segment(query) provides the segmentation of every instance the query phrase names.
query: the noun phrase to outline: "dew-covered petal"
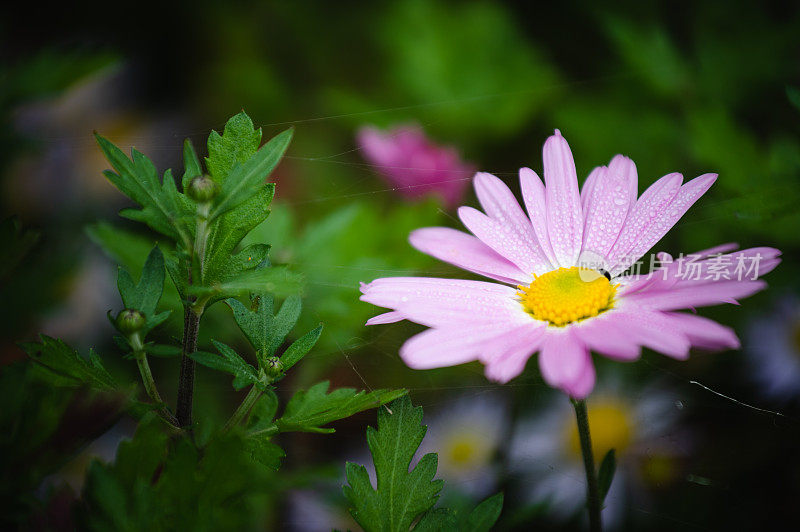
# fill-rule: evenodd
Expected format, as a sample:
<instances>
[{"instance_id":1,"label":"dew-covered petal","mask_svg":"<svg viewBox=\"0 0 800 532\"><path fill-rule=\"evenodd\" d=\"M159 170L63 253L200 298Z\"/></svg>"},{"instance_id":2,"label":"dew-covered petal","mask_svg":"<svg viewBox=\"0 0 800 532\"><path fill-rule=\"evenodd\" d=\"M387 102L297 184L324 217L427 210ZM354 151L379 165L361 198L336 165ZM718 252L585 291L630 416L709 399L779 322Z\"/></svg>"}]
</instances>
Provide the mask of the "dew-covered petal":
<instances>
[{"instance_id":1,"label":"dew-covered petal","mask_svg":"<svg viewBox=\"0 0 800 532\"><path fill-rule=\"evenodd\" d=\"M594 168L589 174L584 182L580 192L582 208L584 213L588 212L587 204L589 203L591 197L599 175L607 170L607 166L600 166Z\"/></svg>"},{"instance_id":2,"label":"dew-covered petal","mask_svg":"<svg viewBox=\"0 0 800 532\"><path fill-rule=\"evenodd\" d=\"M515 234L515 238L522 242L534 256L532 260L538 264L547 264L549 261L542 250L530 220L525 214L511 191L504 182L492 174L481 172L475 176L474 185L477 197L486 214L499 224Z\"/></svg>"},{"instance_id":3,"label":"dew-covered petal","mask_svg":"<svg viewBox=\"0 0 800 532\"><path fill-rule=\"evenodd\" d=\"M704 174L681 186L674 198L670 202L651 222L627 252L630 258L630 264L637 260L656 244L680 219L695 202L710 188L717 178L717 174ZM621 273L626 268L612 270L612 274Z\"/></svg>"},{"instance_id":4,"label":"dew-covered petal","mask_svg":"<svg viewBox=\"0 0 800 532\"><path fill-rule=\"evenodd\" d=\"M570 267L576 264L581 248L583 237L583 216L575 166L571 151L567 143L558 130L546 140L543 150L543 160L546 189L546 198L548 229L551 245L560 266Z\"/></svg>"},{"instance_id":5,"label":"dew-covered petal","mask_svg":"<svg viewBox=\"0 0 800 532\"><path fill-rule=\"evenodd\" d=\"M652 223L660 215L662 211L673 199L679 190L683 179L680 173L672 173L661 178L651 185L636 202L631 209L624 226L617 240L608 254L607 258L612 269L612 274L622 272L634 262L630 257L632 249Z\"/></svg>"},{"instance_id":6,"label":"dew-covered petal","mask_svg":"<svg viewBox=\"0 0 800 532\"><path fill-rule=\"evenodd\" d=\"M569 329L561 331L547 331L539 357L540 370L544 379L549 385L561 389L575 398L583 398L590 392L594 382L594 370L592 360L586 345L575 337Z\"/></svg>"},{"instance_id":7,"label":"dew-covered petal","mask_svg":"<svg viewBox=\"0 0 800 532\"><path fill-rule=\"evenodd\" d=\"M416 230L410 234L409 239L412 246L422 252L466 270L503 282L515 284L524 283L529 283L532 279L530 275L522 272L519 268L474 236L451 228L439 227L430 227Z\"/></svg>"},{"instance_id":8,"label":"dew-covered petal","mask_svg":"<svg viewBox=\"0 0 800 532\"><path fill-rule=\"evenodd\" d=\"M602 257L606 257L617 239L624 225L631 207L636 202L637 176L635 164L629 158L619 155L613 158L608 168L597 172L592 190L584 206L584 214L585 222L583 240L583 250L595 253Z\"/></svg>"},{"instance_id":9,"label":"dew-covered petal","mask_svg":"<svg viewBox=\"0 0 800 532\"><path fill-rule=\"evenodd\" d=\"M450 326L461 323L480 323L517 325L531 321L516 298L516 290L511 287L494 283L468 280L406 277L379 278L361 287L362 295L361 300L375 305L392 309L401 313L405 319L428 326Z\"/></svg>"},{"instance_id":10,"label":"dew-covered petal","mask_svg":"<svg viewBox=\"0 0 800 532\"><path fill-rule=\"evenodd\" d=\"M542 273L550 269L549 264L537 251L531 247L529 242L523 238L510 227L499 223L476 209L469 207L460 207L458 211L459 217L466 227L485 244L517 266L521 271L528 273Z\"/></svg>"},{"instance_id":11,"label":"dew-covered petal","mask_svg":"<svg viewBox=\"0 0 800 532\"><path fill-rule=\"evenodd\" d=\"M551 265L556 266L558 262L552 249L550 242L547 224L546 193L544 184L536 173L531 168L521 168L519 173L522 197L532 226L541 248Z\"/></svg>"}]
</instances>

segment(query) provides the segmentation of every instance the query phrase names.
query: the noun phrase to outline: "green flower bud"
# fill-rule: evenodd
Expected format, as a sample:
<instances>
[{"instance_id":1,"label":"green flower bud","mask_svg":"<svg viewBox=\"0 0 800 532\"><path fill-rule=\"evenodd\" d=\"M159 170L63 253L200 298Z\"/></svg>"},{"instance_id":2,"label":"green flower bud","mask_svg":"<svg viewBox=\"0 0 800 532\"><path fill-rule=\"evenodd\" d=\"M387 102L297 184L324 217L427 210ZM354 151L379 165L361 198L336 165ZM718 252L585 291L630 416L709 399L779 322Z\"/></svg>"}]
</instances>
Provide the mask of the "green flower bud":
<instances>
[{"instance_id":1,"label":"green flower bud","mask_svg":"<svg viewBox=\"0 0 800 532\"><path fill-rule=\"evenodd\" d=\"M270 357L265 360L265 372L269 377L274 378L281 376L283 372L283 364L279 357Z\"/></svg>"},{"instance_id":2,"label":"green flower bud","mask_svg":"<svg viewBox=\"0 0 800 532\"><path fill-rule=\"evenodd\" d=\"M146 321L144 315L136 309L124 309L117 315L116 323L119 330L126 335L132 334L140 330L144 327Z\"/></svg>"},{"instance_id":3,"label":"green flower bud","mask_svg":"<svg viewBox=\"0 0 800 532\"><path fill-rule=\"evenodd\" d=\"M198 203L208 203L214 199L218 192L218 186L208 175L201 175L195 177L190 181L186 191L190 198L191 198Z\"/></svg>"}]
</instances>

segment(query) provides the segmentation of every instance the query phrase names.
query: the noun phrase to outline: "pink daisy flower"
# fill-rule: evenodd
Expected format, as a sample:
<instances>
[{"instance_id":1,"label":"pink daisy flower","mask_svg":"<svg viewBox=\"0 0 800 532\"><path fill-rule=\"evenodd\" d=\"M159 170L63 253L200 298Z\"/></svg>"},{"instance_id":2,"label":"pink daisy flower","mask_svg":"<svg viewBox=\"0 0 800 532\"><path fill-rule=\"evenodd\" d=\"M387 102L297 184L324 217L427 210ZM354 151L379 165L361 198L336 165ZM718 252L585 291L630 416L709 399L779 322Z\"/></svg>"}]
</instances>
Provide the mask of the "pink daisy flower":
<instances>
[{"instance_id":1,"label":"pink daisy flower","mask_svg":"<svg viewBox=\"0 0 800 532\"><path fill-rule=\"evenodd\" d=\"M400 349L400 356L411 368L422 369L450 366L477 360L483 362L487 378L503 383L519 375L535 352L544 381L577 399L585 398L595 386L595 370L590 351L621 362L637 360L643 346L680 360L688 358L690 348L719 349L740 347L734 331L709 319L679 310L733 302L764 289L766 284L757 278L778 266L780 252L772 248L756 248L733 252L735 244L720 246L665 265L653 274L622 275L665 235L714 182L717 174L705 174L684 184L680 173L664 175L637 198L637 174L633 161L619 154L607 165L593 169L580 192L574 162L567 142L556 130L543 146L544 184L532 169L520 169L520 181L527 217L506 184L489 173L477 173L473 182L484 213L470 207L459 207L458 215L472 235L449 228L437 227L415 230L409 242L420 251L495 281L402 277L382 278L361 286L362 300L392 310L368 320L367 325L396 322L405 319L431 328L409 339ZM667 254L658 255L663 264L671 259Z\"/></svg>"},{"instance_id":2,"label":"pink daisy flower","mask_svg":"<svg viewBox=\"0 0 800 532\"><path fill-rule=\"evenodd\" d=\"M383 132L373 127L362 127L357 136L358 143L366 159L375 166L380 175L403 196L414 199L431 195L438 196L448 206L455 206L461 201L470 176L475 172L474 166L463 161L455 148L448 146L439 146L430 141L420 127L415 125L404 125Z\"/></svg>"}]
</instances>

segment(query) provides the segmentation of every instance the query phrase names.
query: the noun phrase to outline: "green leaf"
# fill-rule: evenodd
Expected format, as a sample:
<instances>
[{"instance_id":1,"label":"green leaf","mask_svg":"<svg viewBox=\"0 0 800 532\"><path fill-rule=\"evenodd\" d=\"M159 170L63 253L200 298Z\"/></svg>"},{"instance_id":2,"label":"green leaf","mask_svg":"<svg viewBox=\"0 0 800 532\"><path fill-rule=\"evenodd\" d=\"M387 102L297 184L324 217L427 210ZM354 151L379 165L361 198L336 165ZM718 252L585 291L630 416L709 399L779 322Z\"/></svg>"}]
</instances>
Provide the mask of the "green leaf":
<instances>
[{"instance_id":1,"label":"green leaf","mask_svg":"<svg viewBox=\"0 0 800 532\"><path fill-rule=\"evenodd\" d=\"M281 357L281 361L283 365L283 371L286 371L302 359L314 346L320 337L323 329L322 324L291 344L284 352Z\"/></svg>"},{"instance_id":2,"label":"green leaf","mask_svg":"<svg viewBox=\"0 0 800 532\"><path fill-rule=\"evenodd\" d=\"M273 356L297 322L299 318L302 306L302 301L300 296L292 295L286 298L279 311L275 316L272 324L272 328L269 334L269 344L264 346L269 356Z\"/></svg>"},{"instance_id":3,"label":"green leaf","mask_svg":"<svg viewBox=\"0 0 800 532\"><path fill-rule=\"evenodd\" d=\"M171 238L185 243L190 241L190 230L186 227L185 218L193 213L187 211L185 198L177 190L174 179L169 171L165 172L163 182L159 180L156 168L150 160L137 150L132 149L132 158L128 158L122 151L102 136L95 134L99 146L116 172L108 170L103 173L118 189L140 206L141 210L127 209L119 213L123 216L146 224L155 230Z\"/></svg>"},{"instance_id":4,"label":"green leaf","mask_svg":"<svg viewBox=\"0 0 800 532\"><path fill-rule=\"evenodd\" d=\"M504 498L503 493L497 493L480 503L470 514L467 523L467 530L478 532L488 532L498 519L502 510Z\"/></svg>"},{"instance_id":5,"label":"green leaf","mask_svg":"<svg viewBox=\"0 0 800 532\"><path fill-rule=\"evenodd\" d=\"M456 532L458 529L458 521L455 512L447 508L434 508L425 513L414 528L414 532L438 532L449 531Z\"/></svg>"},{"instance_id":6,"label":"green leaf","mask_svg":"<svg viewBox=\"0 0 800 532\"><path fill-rule=\"evenodd\" d=\"M93 388L103 390L117 389L117 384L105 368L99 357L94 351L90 351L89 357L85 358L63 341L43 335L40 336L41 343L28 342L19 345L27 353L29 357L46 370L45 374L52 377L54 384L69 386L89 385Z\"/></svg>"},{"instance_id":7,"label":"green leaf","mask_svg":"<svg viewBox=\"0 0 800 532\"><path fill-rule=\"evenodd\" d=\"M191 140L187 138L184 142L183 152L184 172L182 179L182 188L185 192L190 181L195 177L202 175L202 167L192 144Z\"/></svg>"},{"instance_id":8,"label":"green leaf","mask_svg":"<svg viewBox=\"0 0 800 532\"><path fill-rule=\"evenodd\" d=\"M403 397L378 411L378 429L367 428L367 440L374 462L377 479L377 490L372 487L366 468L362 465L348 463L346 467L348 484L342 489L352 506L350 513L366 531L408 531L416 518L435 504L443 484L441 480L434 480L438 462L437 455L433 453L424 455L415 467L409 471L411 462L427 430L422 423L422 407L413 407L408 397Z\"/></svg>"},{"instance_id":9,"label":"green leaf","mask_svg":"<svg viewBox=\"0 0 800 532\"><path fill-rule=\"evenodd\" d=\"M230 298L226 300L226 304L231 308L237 325L247 338L252 347L257 351L266 351L269 335L272 328L273 314L273 298L271 294L265 293L251 294L251 309L244 305L238 299Z\"/></svg>"},{"instance_id":10,"label":"green leaf","mask_svg":"<svg viewBox=\"0 0 800 532\"><path fill-rule=\"evenodd\" d=\"M113 260L129 269L130 273L134 273L134 264L137 270L142 267L142 257L147 256L154 246L153 240L149 238L114 226L106 222L100 222L85 227L86 232L90 239L97 245Z\"/></svg>"},{"instance_id":11,"label":"green leaf","mask_svg":"<svg viewBox=\"0 0 800 532\"><path fill-rule=\"evenodd\" d=\"M243 164L257 152L262 136L261 128L255 129L251 120L243 110L229 119L224 127L222 136L214 130L209 136L207 145L209 155L206 159L206 166L211 177L220 184L224 182L230 172L236 164Z\"/></svg>"},{"instance_id":12,"label":"green leaf","mask_svg":"<svg viewBox=\"0 0 800 532\"><path fill-rule=\"evenodd\" d=\"M134 286L133 281L128 271L120 267L118 277L118 288L124 304L126 308L139 310L148 318L154 315L159 300L163 292L165 273L164 257L157 245L150 252L143 268L141 277L138 283Z\"/></svg>"},{"instance_id":13,"label":"green leaf","mask_svg":"<svg viewBox=\"0 0 800 532\"><path fill-rule=\"evenodd\" d=\"M269 292L279 296L287 296L300 292L303 285L303 277L290 271L285 267L269 267L246 271L210 286L189 286L189 293L197 296L218 299L228 297L239 297L246 296L252 292Z\"/></svg>"},{"instance_id":14,"label":"green leaf","mask_svg":"<svg viewBox=\"0 0 800 532\"><path fill-rule=\"evenodd\" d=\"M600 465L598 475L598 482L600 501L603 502L611 486L615 472L616 464L615 449L610 449L604 457Z\"/></svg>"},{"instance_id":15,"label":"green leaf","mask_svg":"<svg viewBox=\"0 0 800 532\"><path fill-rule=\"evenodd\" d=\"M302 390L296 392L287 405L282 417L277 420L275 424L280 432L305 432L328 433L334 432L333 428L324 428L324 426L334 421L346 418L365 410L378 407L395 399L405 394L407 390L377 390L369 392L356 390L352 388L341 388L328 393L329 382L325 381L316 384L306 391Z\"/></svg>"},{"instance_id":16,"label":"green leaf","mask_svg":"<svg viewBox=\"0 0 800 532\"><path fill-rule=\"evenodd\" d=\"M209 368L228 373L235 377L233 382L234 388L239 389L250 384L254 384L260 387L265 386L260 381L255 369L241 357L231 348L223 343L212 340L212 342L219 352L219 355L207 352L198 351L189 355L193 360Z\"/></svg>"},{"instance_id":17,"label":"green leaf","mask_svg":"<svg viewBox=\"0 0 800 532\"><path fill-rule=\"evenodd\" d=\"M279 469L283 459L286 455L283 449L277 445L271 442L268 438L261 436L252 436L246 440L246 448L249 452L255 461L274 471Z\"/></svg>"},{"instance_id":18,"label":"green leaf","mask_svg":"<svg viewBox=\"0 0 800 532\"><path fill-rule=\"evenodd\" d=\"M209 214L209 219L213 220L254 196L264 184L265 179L272 171L278 163L287 149L293 133L293 129L289 129L279 134L269 141L252 157L242 164L235 165L220 186L220 191Z\"/></svg>"},{"instance_id":19,"label":"green leaf","mask_svg":"<svg viewBox=\"0 0 800 532\"><path fill-rule=\"evenodd\" d=\"M257 431L273 425L272 422L277 412L279 400L273 390L268 388L257 401L250 412L249 419L248 429L252 431Z\"/></svg>"}]
</instances>

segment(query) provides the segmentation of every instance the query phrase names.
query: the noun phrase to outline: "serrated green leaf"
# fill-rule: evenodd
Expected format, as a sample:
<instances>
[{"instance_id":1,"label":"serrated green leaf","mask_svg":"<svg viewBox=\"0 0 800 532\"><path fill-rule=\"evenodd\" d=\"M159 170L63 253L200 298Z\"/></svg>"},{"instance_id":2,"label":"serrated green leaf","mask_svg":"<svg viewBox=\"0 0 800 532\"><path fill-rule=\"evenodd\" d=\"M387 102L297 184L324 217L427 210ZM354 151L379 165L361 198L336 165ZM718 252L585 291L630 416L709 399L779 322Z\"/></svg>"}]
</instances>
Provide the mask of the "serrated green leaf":
<instances>
[{"instance_id":1,"label":"serrated green leaf","mask_svg":"<svg viewBox=\"0 0 800 532\"><path fill-rule=\"evenodd\" d=\"M301 275L291 272L285 267L271 267L248 271L246 271L211 286L189 286L189 293L195 296L219 299L227 297L240 297L245 296L252 292L269 292L278 296L287 296L300 292L303 285Z\"/></svg>"},{"instance_id":2,"label":"serrated green leaf","mask_svg":"<svg viewBox=\"0 0 800 532\"><path fill-rule=\"evenodd\" d=\"M28 342L20 344L21 348L39 365L46 370L43 374L53 376L53 384L71 386L88 385L96 389L105 390L117 389L117 384L105 368L97 354L91 351L88 358L84 358L74 349L61 340L42 335L40 335L41 343Z\"/></svg>"},{"instance_id":3,"label":"serrated green leaf","mask_svg":"<svg viewBox=\"0 0 800 532\"><path fill-rule=\"evenodd\" d=\"M236 164L243 164L257 152L262 136L261 128L255 129L251 120L245 112L241 111L226 122L222 135L213 130L209 136L207 145L209 155L206 159L206 165L211 176L217 183L222 184Z\"/></svg>"},{"instance_id":4,"label":"serrated green leaf","mask_svg":"<svg viewBox=\"0 0 800 532\"><path fill-rule=\"evenodd\" d=\"M212 342L218 351L218 355L213 353L198 351L189 355L195 361L209 368L228 373L234 376L234 388L240 389L247 385L251 384L262 385L254 368L241 357L230 347L220 342L212 340Z\"/></svg>"},{"instance_id":5,"label":"serrated green leaf","mask_svg":"<svg viewBox=\"0 0 800 532\"><path fill-rule=\"evenodd\" d=\"M504 498L503 493L497 493L480 503L470 514L467 523L467 530L478 532L488 532L497 521L502 511Z\"/></svg>"},{"instance_id":6,"label":"serrated green leaf","mask_svg":"<svg viewBox=\"0 0 800 532\"><path fill-rule=\"evenodd\" d=\"M284 352L281 356L281 361L283 365L283 371L286 371L302 359L314 346L320 337L323 329L322 325L314 329L291 344Z\"/></svg>"},{"instance_id":7,"label":"serrated green leaf","mask_svg":"<svg viewBox=\"0 0 800 532\"><path fill-rule=\"evenodd\" d=\"M183 151L184 173L182 177L182 188L185 192L191 180L195 177L202 175L202 168L192 143L190 139L186 138L184 142Z\"/></svg>"},{"instance_id":8,"label":"serrated green leaf","mask_svg":"<svg viewBox=\"0 0 800 532\"><path fill-rule=\"evenodd\" d=\"M366 531L397 532L407 532L416 518L434 506L444 481L433 479L436 473L438 459L436 454L432 453L423 456L415 467L409 470L413 458L427 430L422 423L422 407L413 407L408 397L402 397L385 408L378 409L378 429L367 428L367 440L374 462L377 479L377 489L373 488L365 467L349 463L346 468L348 484L342 490L352 506L350 513Z\"/></svg>"},{"instance_id":9,"label":"serrated green leaf","mask_svg":"<svg viewBox=\"0 0 800 532\"><path fill-rule=\"evenodd\" d=\"M306 391L302 390L296 392L287 405L283 414L274 424L280 432L306 432L329 433L335 430L323 427L331 422L349 417L356 413L383 405L405 394L407 390L376 390L368 393L364 390L358 391L352 388L340 388L328 393L329 382L325 381L316 384Z\"/></svg>"},{"instance_id":10,"label":"serrated green leaf","mask_svg":"<svg viewBox=\"0 0 800 532\"><path fill-rule=\"evenodd\" d=\"M138 204L142 209L127 209L121 212L121 215L146 224L155 230L173 239L190 243L191 226L187 227L184 220L187 216L193 214L185 209L186 203L181 198L170 172L165 173L163 181L159 180L156 168L149 159L137 150L132 149L132 158L128 158L122 151L102 136L95 134L98 144L115 171L103 171L104 175L122 192Z\"/></svg>"},{"instance_id":11,"label":"serrated green leaf","mask_svg":"<svg viewBox=\"0 0 800 532\"><path fill-rule=\"evenodd\" d=\"M209 220L213 220L253 197L263 188L265 180L278 163L287 149L293 133L293 129L288 129L274 137L258 150L258 152L243 163L235 165L221 184L219 193L209 214Z\"/></svg>"},{"instance_id":12,"label":"serrated green leaf","mask_svg":"<svg viewBox=\"0 0 800 532\"><path fill-rule=\"evenodd\" d=\"M606 454L601 462L598 473L598 485L601 504L604 501L611 486L615 472L616 464L615 449L610 449Z\"/></svg>"}]
</instances>

